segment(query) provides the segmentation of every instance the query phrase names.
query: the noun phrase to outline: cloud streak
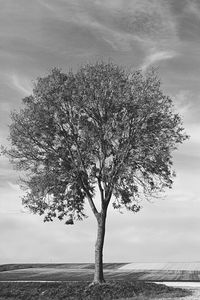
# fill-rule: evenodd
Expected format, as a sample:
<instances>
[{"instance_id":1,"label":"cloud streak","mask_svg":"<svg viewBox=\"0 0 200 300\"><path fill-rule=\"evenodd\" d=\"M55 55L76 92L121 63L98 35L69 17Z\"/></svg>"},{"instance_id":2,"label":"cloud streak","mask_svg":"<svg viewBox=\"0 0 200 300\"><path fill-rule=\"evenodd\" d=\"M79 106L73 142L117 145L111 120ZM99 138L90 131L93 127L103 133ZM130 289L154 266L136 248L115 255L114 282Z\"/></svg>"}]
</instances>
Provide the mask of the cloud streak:
<instances>
[{"instance_id":1,"label":"cloud streak","mask_svg":"<svg viewBox=\"0 0 200 300\"><path fill-rule=\"evenodd\" d=\"M107 42L111 46L113 50L124 51L130 51L134 49L134 43L141 42L141 46L149 48L149 44L151 44L151 48L157 44L162 44L169 40L171 45L176 41L176 24L170 13L168 6L158 0L154 0L151 4L147 0L137 1L112 0L106 1L95 1L87 0L83 1L77 0L72 3L71 1L58 1L59 5L53 1L39 0L39 3L51 13L56 18L62 19L63 21L73 23L79 26L85 26L89 28L93 31L100 34L103 40Z\"/></svg>"},{"instance_id":2,"label":"cloud streak","mask_svg":"<svg viewBox=\"0 0 200 300\"><path fill-rule=\"evenodd\" d=\"M11 76L10 74L10 79L12 84L14 88L18 90L22 95L27 96L31 94L32 90L32 88L29 82L26 78L20 76L14 73Z\"/></svg>"},{"instance_id":3,"label":"cloud streak","mask_svg":"<svg viewBox=\"0 0 200 300\"><path fill-rule=\"evenodd\" d=\"M142 70L144 71L149 67L159 62L167 60L174 58L178 54L174 51L157 51L153 50L151 54L147 55L147 56L144 61L141 67Z\"/></svg>"}]
</instances>

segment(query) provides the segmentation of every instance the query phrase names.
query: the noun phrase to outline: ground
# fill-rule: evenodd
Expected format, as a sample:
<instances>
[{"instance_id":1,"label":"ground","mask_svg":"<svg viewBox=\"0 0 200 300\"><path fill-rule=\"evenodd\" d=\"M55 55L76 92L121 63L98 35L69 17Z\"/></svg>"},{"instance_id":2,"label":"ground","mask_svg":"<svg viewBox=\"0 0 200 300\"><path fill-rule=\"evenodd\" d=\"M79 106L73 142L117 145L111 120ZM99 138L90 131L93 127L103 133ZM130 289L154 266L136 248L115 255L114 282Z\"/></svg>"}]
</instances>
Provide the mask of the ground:
<instances>
[{"instance_id":1,"label":"ground","mask_svg":"<svg viewBox=\"0 0 200 300\"><path fill-rule=\"evenodd\" d=\"M34 300L38 299L45 300L92 300L131 299L135 300L144 299L164 299L167 297L176 297L189 295L190 293L182 289L169 287L161 284L148 283L141 281L125 281L121 280L117 281L109 281L101 285L89 285L89 282L82 281L76 282L0 282L0 300Z\"/></svg>"},{"instance_id":2,"label":"ground","mask_svg":"<svg viewBox=\"0 0 200 300\"><path fill-rule=\"evenodd\" d=\"M160 270L151 270L150 266L145 269L141 270L135 266L132 270L130 264L120 263L104 264L105 277L108 283L100 288L96 287L88 288L88 284L93 280L94 264L18 264L0 265L0 300L33 300L38 299L45 300L70 299L68 300L83 299L93 299L97 300L104 299L118 299L122 300L129 299L138 300L169 299L180 299L191 300L200 299L200 289L195 289L187 288L186 291L179 289L174 289L161 284L157 285L150 281L183 280L198 280L200 271L196 270L168 270L164 269ZM194 294L191 296L191 290ZM24 281L22 282L14 282L16 281ZM183 298L179 297L186 296Z\"/></svg>"}]
</instances>

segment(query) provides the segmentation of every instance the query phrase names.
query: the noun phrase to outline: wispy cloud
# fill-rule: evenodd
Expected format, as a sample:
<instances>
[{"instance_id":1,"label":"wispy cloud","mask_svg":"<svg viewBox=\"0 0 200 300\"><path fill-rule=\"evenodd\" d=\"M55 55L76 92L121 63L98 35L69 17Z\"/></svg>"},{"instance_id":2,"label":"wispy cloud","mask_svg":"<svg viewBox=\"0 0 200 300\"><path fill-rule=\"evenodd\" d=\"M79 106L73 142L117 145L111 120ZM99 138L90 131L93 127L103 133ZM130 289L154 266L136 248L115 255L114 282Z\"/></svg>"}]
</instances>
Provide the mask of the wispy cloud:
<instances>
[{"instance_id":1,"label":"wispy cloud","mask_svg":"<svg viewBox=\"0 0 200 300\"><path fill-rule=\"evenodd\" d=\"M145 71L146 69L152 65L153 65L161 61L168 60L173 58L178 54L174 51L165 51L153 50L145 59L141 67L141 69Z\"/></svg>"},{"instance_id":2,"label":"wispy cloud","mask_svg":"<svg viewBox=\"0 0 200 300\"><path fill-rule=\"evenodd\" d=\"M175 96L175 107L176 109L179 113L184 119L186 121L191 117L192 101L190 101L193 97L192 93L188 90L180 90Z\"/></svg>"},{"instance_id":3,"label":"wispy cloud","mask_svg":"<svg viewBox=\"0 0 200 300\"><path fill-rule=\"evenodd\" d=\"M182 117L184 122L184 123L192 125L196 125L195 126L199 124L200 104L200 96L192 89L180 89L178 93L177 93L173 96L176 112L177 110Z\"/></svg>"},{"instance_id":4,"label":"wispy cloud","mask_svg":"<svg viewBox=\"0 0 200 300\"><path fill-rule=\"evenodd\" d=\"M32 91L32 88L30 82L25 78L14 73L10 75L10 79L13 86L15 88L22 94L25 96L28 95L30 95Z\"/></svg>"},{"instance_id":5,"label":"wispy cloud","mask_svg":"<svg viewBox=\"0 0 200 300\"><path fill-rule=\"evenodd\" d=\"M176 25L168 6L160 3L160 1L155 0L150 3L146 0L135 1L115 0L101 1L97 0L93 1L89 0L82 1L76 0L72 2L68 0L64 1L58 1L59 5L52 1L38 0L40 4L50 12L55 18L81 26L86 26L110 45L113 50L124 51L129 51L134 50L134 46L135 42L141 42L144 48L151 43L151 47L158 43L164 44L169 38L173 44L172 40L176 39Z\"/></svg>"}]
</instances>

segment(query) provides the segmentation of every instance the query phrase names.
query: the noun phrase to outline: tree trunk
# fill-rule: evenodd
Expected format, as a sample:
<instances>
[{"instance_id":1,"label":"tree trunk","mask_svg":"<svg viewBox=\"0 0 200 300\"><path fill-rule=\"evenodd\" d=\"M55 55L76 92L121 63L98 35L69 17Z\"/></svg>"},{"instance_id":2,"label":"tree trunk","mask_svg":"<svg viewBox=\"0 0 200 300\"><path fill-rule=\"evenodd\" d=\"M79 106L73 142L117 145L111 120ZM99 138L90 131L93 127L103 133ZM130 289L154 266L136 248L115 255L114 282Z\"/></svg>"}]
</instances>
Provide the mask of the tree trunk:
<instances>
[{"instance_id":1,"label":"tree trunk","mask_svg":"<svg viewBox=\"0 0 200 300\"><path fill-rule=\"evenodd\" d=\"M103 249L105 233L105 229L106 217L107 209L104 209L99 215L97 218L98 229L97 234L97 239L95 245L95 270L93 283L97 283L100 284L104 282L105 282L104 276L103 273Z\"/></svg>"}]
</instances>

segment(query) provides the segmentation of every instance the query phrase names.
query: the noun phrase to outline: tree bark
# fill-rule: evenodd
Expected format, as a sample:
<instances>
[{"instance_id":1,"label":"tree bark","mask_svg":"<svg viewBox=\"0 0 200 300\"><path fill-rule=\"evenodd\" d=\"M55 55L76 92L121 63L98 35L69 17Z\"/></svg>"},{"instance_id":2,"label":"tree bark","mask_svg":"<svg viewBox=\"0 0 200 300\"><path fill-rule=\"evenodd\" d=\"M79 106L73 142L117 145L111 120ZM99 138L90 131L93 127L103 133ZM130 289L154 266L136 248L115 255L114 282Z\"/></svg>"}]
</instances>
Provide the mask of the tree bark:
<instances>
[{"instance_id":1,"label":"tree bark","mask_svg":"<svg viewBox=\"0 0 200 300\"><path fill-rule=\"evenodd\" d=\"M100 284L105 282L103 271L103 249L105 233L106 216L107 212L107 208L104 208L101 213L100 212L97 218L98 229L97 233L97 237L95 245L95 270L93 283L97 283Z\"/></svg>"}]
</instances>

